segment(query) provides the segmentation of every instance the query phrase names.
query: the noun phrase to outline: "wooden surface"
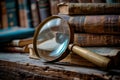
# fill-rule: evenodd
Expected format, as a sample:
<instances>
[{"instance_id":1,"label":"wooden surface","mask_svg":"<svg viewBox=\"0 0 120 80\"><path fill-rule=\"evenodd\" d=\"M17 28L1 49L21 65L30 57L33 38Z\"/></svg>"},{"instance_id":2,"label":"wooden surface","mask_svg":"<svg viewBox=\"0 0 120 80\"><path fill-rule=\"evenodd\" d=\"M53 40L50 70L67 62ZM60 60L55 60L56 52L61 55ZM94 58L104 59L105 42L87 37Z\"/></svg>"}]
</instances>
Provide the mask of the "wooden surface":
<instances>
[{"instance_id":1,"label":"wooden surface","mask_svg":"<svg viewBox=\"0 0 120 80\"><path fill-rule=\"evenodd\" d=\"M47 80L81 80L79 79L88 80L94 80L98 79L103 80L110 80L108 79L115 80L120 80L120 70L112 69L108 71L104 71L99 69L95 69L83 67L63 63L42 63L42 61L40 60L30 59L28 55L30 54L9 53L0 53L0 80L22 80L38 80L42 79ZM9 77L6 77L7 76Z\"/></svg>"}]
</instances>

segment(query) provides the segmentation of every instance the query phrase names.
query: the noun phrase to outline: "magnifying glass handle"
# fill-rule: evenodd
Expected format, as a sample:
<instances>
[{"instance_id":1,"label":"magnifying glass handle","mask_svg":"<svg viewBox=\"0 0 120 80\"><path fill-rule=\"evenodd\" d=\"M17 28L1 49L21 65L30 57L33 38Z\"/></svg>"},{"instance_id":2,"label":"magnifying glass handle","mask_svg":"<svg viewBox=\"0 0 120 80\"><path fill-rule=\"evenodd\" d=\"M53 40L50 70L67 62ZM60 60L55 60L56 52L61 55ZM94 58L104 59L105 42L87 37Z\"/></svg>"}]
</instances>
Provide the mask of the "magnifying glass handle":
<instances>
[{"instance_id":1,"label":"magnifying glass handle","mask_svg":"<svg viewBox=\"0 0 120 80\"><path fill-rule=\"evenodd\" d=\"M73 52L84 58L89 61L100 67L107 68L109 64L110 60L109 58L102 56L96 53L94 53L86 49L80 47L76 45L70 44L69 45L69 49Z\"/></svg>"}]
</instances>

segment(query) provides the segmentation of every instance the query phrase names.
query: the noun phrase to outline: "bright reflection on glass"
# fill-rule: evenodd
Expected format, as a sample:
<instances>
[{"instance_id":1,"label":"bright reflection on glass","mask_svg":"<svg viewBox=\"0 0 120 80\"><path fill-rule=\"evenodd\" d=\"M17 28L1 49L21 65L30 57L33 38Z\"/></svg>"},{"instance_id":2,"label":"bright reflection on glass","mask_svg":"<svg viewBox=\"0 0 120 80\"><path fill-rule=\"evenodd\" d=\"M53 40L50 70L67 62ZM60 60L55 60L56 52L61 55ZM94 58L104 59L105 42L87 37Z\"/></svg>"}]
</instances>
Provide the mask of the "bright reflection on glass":
<instances>
[{"instance_id":1,"label":"bright reflection on glass","mask_svg":"<svg viewBox=\"0 0 120 80\"><path fill-rule=\"evenodd\" d=\"M44 24L43 25L39 32L39 33L37 37L37 50L40 56L45 59L45 60L50 61L54 60L61 56L65 51L66 50L70 40L70 32L68 23L64 20L60 18L56 18L52 19L48 21Z\"/></svg>"}]
</instances>

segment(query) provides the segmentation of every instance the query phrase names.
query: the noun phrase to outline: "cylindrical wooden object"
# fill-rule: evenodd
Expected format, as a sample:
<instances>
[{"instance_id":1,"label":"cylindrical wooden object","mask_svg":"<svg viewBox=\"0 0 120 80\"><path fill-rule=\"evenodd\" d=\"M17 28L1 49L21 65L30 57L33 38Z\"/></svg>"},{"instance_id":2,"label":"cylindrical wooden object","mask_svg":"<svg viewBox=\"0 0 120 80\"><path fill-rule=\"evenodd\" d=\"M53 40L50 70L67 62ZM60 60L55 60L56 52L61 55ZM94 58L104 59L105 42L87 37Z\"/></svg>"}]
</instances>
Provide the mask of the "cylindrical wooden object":
<instances>
[{"instance_id":1,"label":"cylindrical wooden object","mask_svg":"<svg viewBox=\"0 0 120 80\"><path fill-rule=\"evenodd\" d=\"M75 53L84 58L98 66L103 68L107 68L110 61L110 59L106 57L100 55L96 53L94 53L90 51L80 47L76 45L70 44L69 47L70 50Z\"/></svg>"}]
</instances>

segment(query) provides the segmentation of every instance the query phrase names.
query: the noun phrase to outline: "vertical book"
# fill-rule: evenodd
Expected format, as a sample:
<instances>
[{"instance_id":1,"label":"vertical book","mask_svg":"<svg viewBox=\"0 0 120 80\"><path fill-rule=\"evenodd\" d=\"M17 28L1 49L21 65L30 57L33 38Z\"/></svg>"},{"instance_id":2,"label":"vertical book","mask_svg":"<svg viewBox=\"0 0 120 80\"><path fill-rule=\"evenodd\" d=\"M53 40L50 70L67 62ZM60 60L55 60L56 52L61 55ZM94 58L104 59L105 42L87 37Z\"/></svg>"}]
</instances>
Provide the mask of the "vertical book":
<instances>
[{"instance_id":1,"label":"vertical book","mask_svg":"<svg viewBox=\"0 0 120 80\"><path fill-rule=\"evenodd\" d=\"M6 5L7 13L8 23L8 27L18 26L18 20L17 15L16 4L16 0L6 0Z\"/></svg>"}]
</instances>

